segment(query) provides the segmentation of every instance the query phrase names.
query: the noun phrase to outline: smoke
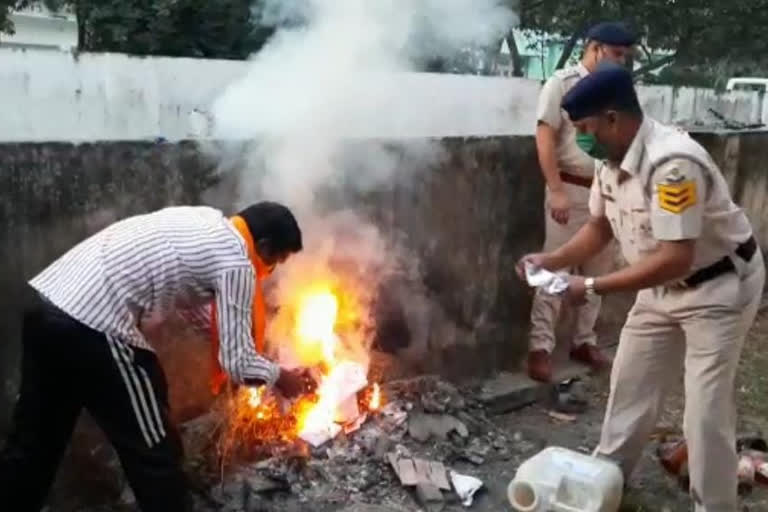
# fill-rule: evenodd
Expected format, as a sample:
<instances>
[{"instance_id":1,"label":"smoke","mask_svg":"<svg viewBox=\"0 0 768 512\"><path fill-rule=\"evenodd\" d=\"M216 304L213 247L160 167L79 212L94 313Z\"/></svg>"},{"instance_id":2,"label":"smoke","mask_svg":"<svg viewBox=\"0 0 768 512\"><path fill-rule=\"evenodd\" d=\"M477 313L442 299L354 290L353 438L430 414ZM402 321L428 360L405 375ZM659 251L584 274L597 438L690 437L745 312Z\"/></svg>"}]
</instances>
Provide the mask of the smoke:
<instances>
[{"instance_id":1,"label":"smoke","mask_svg":"<svg viewBox=\"0 0 768 512\"><path fill-rule=\"evenodd\" d=\"M402 139L396 128L395 140L386 143L378 138L380 125L402 127L402 132L423 113L402 106L409 93L398 78L429 57L451 56L468 45L493 45L512 27L515 15L498 0L267 0L261 3L263 23L281 27L266 46L250 60L250 69L242 79L233 84L213 103L214 138L229 141L230 149L218 155L229 169L237 162L237 207L262 199L279 200L294 210L305 235L305 251L280 269L275 293L278 304L290 304L308 280L342 274L347 282L364 279L372 293L363 297L361 307L370 312L377 288L387 280L419 267L416 261L364 217L348 210L353 196L391 186L395 180L401 183L411 174L441 161L440 145L425 138ZM368 320L359 327L360 339L372 326ZM339 253L344 255L346 270L339 271ZM281 337L274 327L272 337Z\"/></svg>"}]
</instances>

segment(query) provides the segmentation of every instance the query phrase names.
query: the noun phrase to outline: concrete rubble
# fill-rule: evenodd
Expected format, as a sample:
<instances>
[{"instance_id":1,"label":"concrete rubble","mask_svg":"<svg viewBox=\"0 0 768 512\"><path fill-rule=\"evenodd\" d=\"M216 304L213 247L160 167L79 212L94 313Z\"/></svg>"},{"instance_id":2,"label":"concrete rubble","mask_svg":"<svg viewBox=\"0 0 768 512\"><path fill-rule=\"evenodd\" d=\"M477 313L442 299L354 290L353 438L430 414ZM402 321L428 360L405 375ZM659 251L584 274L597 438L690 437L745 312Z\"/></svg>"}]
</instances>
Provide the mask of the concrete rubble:
<instances>
[{"instance_id":1,"label":"concrete rubble","mask_svg":"<svg viewBox=\"0 0 768 512\"><path fill-rule=\"evenodd\" d=\"M237 512L412 512L473 510L483 512L509 509L505 490L520 464L547 446L558 445L590 453L598 440L605 394L601 381L561 371L556 372L558 384L542 385L520 375L502 374L484 382L467 381L458 388L435 377L424 377L381 384L385 405L358 426L316 448L301 440L277 446L259 445L247 454L228 457L223 468L216 459L201 457L200 451L216 452L216 426L221 420L212 414L181 426L186 449L185 465L192 480L196 512L222 511ZM675 481L685 471L678 471L670 478L658 467L659 459L648 449L639 479L633 481L626 497L630 505L642 502L644 510L681 510L690 505L690 499ZM765 488L760 480L768 473L768 447L758 425L749 425L738 439L742 473L753 483L739 486L749 511L765 510ZM72 507L59 509L98 512L134 510L134 501L127 491L119 504L116 495L103 507ZM681 434L678 421L659 426L652 437L653 448L679 439Z\"/></svg>"},{"instance_id":2,"label":"concrete rubble","mask_svg":"<svg viewBox=\"0 0 768 512\"><path fill-rule=\"evenodd\" d=\"M541 406L530 411L552 412L548 419L555 425L575 420L576 416L554 411L554 393L574 393L575 381L547 387L513 376L511 380L503 375L489 381L464 384L459 388L436 377L423 377L381 384L384 405L318 446L300 438L273 445L258 442L241 445L245 452L220 451L221 408L213 407L210 413L179 426L185 446L185 466L190 477L196 511L255 512L291 511L336 512L432 511L487 510L504 499L505 488L512 471L526 458L545 446L535 427L508 424L510 415L497 415L499 402L506 409L512 404L529 403L529 399L519 400L515 396L536 396ZM112 510L135 507L135 499L122 479L124 487L122 498L111 502ZM91 512L103 512L99 509L82 509Z\"/></svg>"},{"instance_id":3,"label":"concrete rubble","mask_svg":"<svg viewBox=\"0 0 768 512\"><path fill-rule=\"evenodd\" d=\"M198 510L226 510L232 512L251 512L257 510L279 510L287 498L308 505L322 501L325 506L355 504L385 509L439 511L449 507L471 507L475 496L484 488L482 478L472 472L490 461L509 461L511 457L510 445L524 441L497 429L489 418L490 411L483 401L483 388L459 389L437 378L423 378L392 382L384 385L386 404L355 429L345 432L317 447L307 445L305 454L283 450L277 455L256 462L238 462L236 467L213 481L205 497L198 497Z\"/></svg>"}]
</instances>

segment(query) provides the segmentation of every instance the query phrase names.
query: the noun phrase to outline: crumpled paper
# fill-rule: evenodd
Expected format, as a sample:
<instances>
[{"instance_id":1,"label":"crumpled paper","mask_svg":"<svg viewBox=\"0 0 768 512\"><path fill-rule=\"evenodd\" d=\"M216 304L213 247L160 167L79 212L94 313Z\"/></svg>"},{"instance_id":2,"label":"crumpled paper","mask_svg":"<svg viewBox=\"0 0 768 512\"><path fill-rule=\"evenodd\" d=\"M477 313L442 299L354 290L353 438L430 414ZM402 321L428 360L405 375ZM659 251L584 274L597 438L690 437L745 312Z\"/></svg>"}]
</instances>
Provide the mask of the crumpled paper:
<instances>
[{"instance_id":1,"label":"crumpled paper","mask_svg":"<svg viewBox=\"0 0 768 512\"><path fill-rule=\"evenodd\" d=\"M562 272L554 273L542 268L537 267L526 261L525 266L526 279L529 285L533 287L542 288L546 293L556 295L560 294L566 291L568 287L567 273Z\"/></svg>"},{"instance_id":2,"label":"crumpled paper","mask_svg":"<svg viewBox=\"0 0 768 512\"><path fill-rule=\"evenodd\" d=\"M462 501L462 505L469 508L472 504L475 493L483 486L483 482L475 477L459 474L453 471L450 471L450 478L456 493Z\"/></svg>"},{"instance_id":3,"label":"crumpled paper","mask_svg":"<svg viewBox=\"0 0 768 512\"><path fill-rule=\"evenodd\" d=\"M341 432L342 428L341 426L335 423L330 423L313 430L303 431L299 437L316 448L324 444L335 437Z\"/></svg>"},{"instance_id":4,"label":"crumpled paper","mask_svg":"<svg viewBox=\"0 0 768 512\"><path fill-rule=\"evenodd\" d=\"M335 420L324 425L313 426L311 430L304 430L298 434L300 438L316 447L321 445L338 435L342 428L336 421L341 420L345 423L350 423L355 421L359 415L356 399L356 393L367 385L366 369L358 363L349 361L343 361L334 367L332 371L319 385L318 394L321 398L318 406L328 408L334 411ZM350 409L349 405L355 406Z\"/></svg>"}]
</instances>

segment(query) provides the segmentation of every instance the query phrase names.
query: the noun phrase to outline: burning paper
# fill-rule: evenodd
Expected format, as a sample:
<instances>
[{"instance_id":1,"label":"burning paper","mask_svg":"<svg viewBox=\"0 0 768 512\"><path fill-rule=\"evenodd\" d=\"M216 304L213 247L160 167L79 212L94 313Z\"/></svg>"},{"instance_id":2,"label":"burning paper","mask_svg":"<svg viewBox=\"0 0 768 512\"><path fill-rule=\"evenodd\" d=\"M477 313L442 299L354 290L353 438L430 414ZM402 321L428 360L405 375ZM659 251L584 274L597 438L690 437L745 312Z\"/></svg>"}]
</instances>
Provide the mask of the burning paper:
<instances>
[{"instance_id":1,"label":"burning paper","mask_svg":"<svg viewBox=\"0 0 768 512\"><path fill-rule=\"evenodd\" d=\"M281 341L274 348L277 355L276 359L284 368L307 368L318 385L316 390L292 400L285 399L277 390L269 391L264 388L241 388L232 403L221 452L226 453L236 447L256 450L271 443L291 443L300 439L313 446L317 447L336 437L342 430L349 432L359 429L372 412L379 411L387 400L376 383L368 387L367 370L367 348L349 327L357 325L365 310L364 303L355 299L356 288L330 276L309 278L302 280L297 280L295 289L283 296L286 302L278 327L272 334Z\"/></svg>"},{"instance_id":2,"label":"burning paper","mask_svg":"<svg viewBox=\"0 0 768 512\"><path fill-rule=\"evenodd\" d=\"M365 370L359 363L344 361L333 367L330 372L319 385L317 392L319 399L314 407L304 419L298 436L314 446L319 446L336 436L342 430L336 421L340 419L346 422L355 421L357 417L349 418L350 400L354 400L354 408L357 412L356 394L367 385L367 380Z\"/></svg>"},{"instance_id":3,"label":"burning paper","mask_svg":"<svg viewBox=\"0 0 768 512\"><path fill-rule=\"evenodd\" d=\"M316 426L311 430L305 430L300 435L301 439L312 445L314 447L318 447L337 436L340 432L342 428L341 426L335 423L328 423L330 424Z\"/></svg>"},{"instance_id":4,"label":"burning paper","mask_svg":"<svg viewBox=\"0 0 768 512\"><path fill-rule=\"evenodd\" d=\"M542 288L546 293L555 295L563 293L568 287L567 274L562 272L554 273L542 268L536 267L526 261L525 266L526 278L529 285L535 287Z\"/></svg>"}]
</instances>

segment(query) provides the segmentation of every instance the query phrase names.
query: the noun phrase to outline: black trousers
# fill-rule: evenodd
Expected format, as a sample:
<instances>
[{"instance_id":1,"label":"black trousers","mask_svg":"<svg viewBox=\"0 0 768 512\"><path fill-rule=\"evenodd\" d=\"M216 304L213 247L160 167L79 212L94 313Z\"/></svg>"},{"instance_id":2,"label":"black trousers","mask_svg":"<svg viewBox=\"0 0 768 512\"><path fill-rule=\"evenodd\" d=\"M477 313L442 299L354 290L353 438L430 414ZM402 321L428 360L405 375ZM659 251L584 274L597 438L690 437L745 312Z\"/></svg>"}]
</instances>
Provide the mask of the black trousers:
<instances>
[{"instance_id":1,"label":"black trousers","mask_svg":"<svg viewBox=\"0 0 768 512\"><path fill-rule=\"evenodd\" d=\"M40 299L24 316L22 336L23 348L20 396L14 412L12 429L0 457L0 509L18 512L38 512L44 504L60 461L81 410L86 408L114 446L139 505L144 512L189 510L189 498L181 464L182 448L179 435L169 420L167 386L164 373L155 354L150 351L133 348L92 329L72 318L51 304Z\"/></svg>"}]
</instances>

